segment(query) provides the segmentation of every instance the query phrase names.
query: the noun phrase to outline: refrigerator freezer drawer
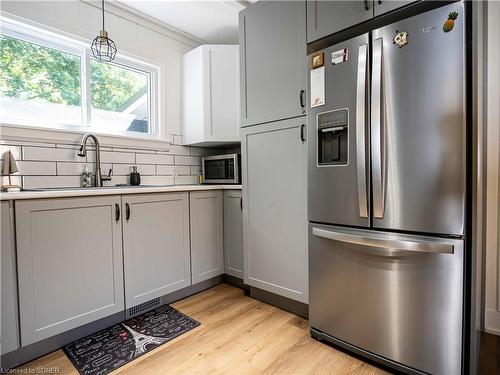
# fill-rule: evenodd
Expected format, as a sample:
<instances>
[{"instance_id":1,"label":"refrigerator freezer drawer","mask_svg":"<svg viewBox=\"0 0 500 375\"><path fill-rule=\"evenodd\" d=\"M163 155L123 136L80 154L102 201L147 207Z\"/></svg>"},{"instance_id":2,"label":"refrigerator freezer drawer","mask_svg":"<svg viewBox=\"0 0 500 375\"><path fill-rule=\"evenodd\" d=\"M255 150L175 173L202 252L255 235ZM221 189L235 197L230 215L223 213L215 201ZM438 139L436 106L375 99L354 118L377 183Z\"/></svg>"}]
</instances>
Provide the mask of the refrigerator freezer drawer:
<instances>
[{"instance_id":1,"label":"refrigerator freezer drawer","mask_svg":"<svg viewBox=\"0 0 500 375\"><path fill-rule=\"evenodd\" d=\"M309 232L310 304L309 316L311 327L378 356L424 372L435 374L460 374L461 370L463 283L463 240L458 240L397 234L311 224Z\"/></svg>"}]
</instances>

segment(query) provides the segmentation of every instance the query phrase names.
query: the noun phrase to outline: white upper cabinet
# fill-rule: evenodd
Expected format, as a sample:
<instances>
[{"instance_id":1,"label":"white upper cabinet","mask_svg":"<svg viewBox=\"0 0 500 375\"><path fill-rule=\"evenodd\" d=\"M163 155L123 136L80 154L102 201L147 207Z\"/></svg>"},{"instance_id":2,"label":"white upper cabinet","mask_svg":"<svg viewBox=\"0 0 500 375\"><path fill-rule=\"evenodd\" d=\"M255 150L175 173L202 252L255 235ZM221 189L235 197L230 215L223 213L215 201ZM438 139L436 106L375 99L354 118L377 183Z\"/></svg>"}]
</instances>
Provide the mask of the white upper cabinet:
<instances>
[{"instance_id":1,"label":"white upper cabinet","mask_svg":"<svg viewBox=\"0 0 500 375\"><path fill-rule=\"evenodd\" d=\"M240 142L239 132L240 118L239 83L239 58L238 45L203 45L183 55L183 137L185 145L214 146Z\"/></svg>"}]
</instances>

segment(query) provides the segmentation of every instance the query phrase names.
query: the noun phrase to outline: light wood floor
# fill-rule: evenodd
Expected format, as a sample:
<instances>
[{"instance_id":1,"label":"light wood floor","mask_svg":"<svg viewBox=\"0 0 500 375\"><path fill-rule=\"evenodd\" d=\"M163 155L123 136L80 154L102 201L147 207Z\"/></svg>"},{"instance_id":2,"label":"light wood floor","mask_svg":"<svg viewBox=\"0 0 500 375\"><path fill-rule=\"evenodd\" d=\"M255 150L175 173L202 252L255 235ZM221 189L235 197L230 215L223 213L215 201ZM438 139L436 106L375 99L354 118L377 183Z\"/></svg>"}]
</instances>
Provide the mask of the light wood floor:
<instances>
[{"instance_id":1,"label":"light wood floor","mask_svg":"<svg viewBox=\"0 0 500 375\"><path fill-rule=\"evenodd\" d=\"M175 303L172 306L200 322L200 326L116 370L113 374L136 374L147 375L170 374L351 374L375 375L388 373L360 360L312 339L309 334L307 321L292 314L243 295L243 291L227 284L222 284L215 287ZM21 368L60 368L60 374L78 374L61 349L28 364Z\"/></svg>"}]
</instances>

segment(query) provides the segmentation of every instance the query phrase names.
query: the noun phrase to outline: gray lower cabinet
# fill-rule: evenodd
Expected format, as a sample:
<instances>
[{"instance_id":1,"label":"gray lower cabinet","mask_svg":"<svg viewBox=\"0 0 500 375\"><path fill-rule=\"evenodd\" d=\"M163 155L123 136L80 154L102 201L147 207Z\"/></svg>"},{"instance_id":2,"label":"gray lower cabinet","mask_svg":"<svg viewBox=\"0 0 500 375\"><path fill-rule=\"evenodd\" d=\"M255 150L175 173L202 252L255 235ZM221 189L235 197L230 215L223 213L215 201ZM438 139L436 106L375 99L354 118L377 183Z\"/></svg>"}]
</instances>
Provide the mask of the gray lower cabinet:
<instances>
[{"instance_id":1,"label":"gray lower cabinet","mask_svg":"<svg viewBox=\"0 0 500 375\"><path fill-rule=\"evenodd\" d=\"M15 244L14 221L13 202L3 201L1 203L1 300L1 329L0 333L1 341L1 355L15 350L20 346L18 314L17 279L16 255Z\"/></svg>"},{"instance_id":2,"label":"gray lower cabinet","mask_svg":"<svg viewBox=\"0 0 500 375\"><path fill-rule=\"evenodd\" d=\"M308 254L307 237L308 231L306 182L307 144L300 134L308 134L305 130L306 118L301 117L242 129L243 203L244 255L244 282L249 285L305 303L308 303Z\"/></svg>"},{"instance_id":3,"label":"gray lower cabinet","mask_svg":"<svg viewBox=\"0 0 500 375\"><path fill-rule=\"evenodd\" d=\"M307 0L307 42L309 43L330 35L342 30L373 18L373 1L335 1L313 0Z\"/></svg>"},{"instance_id":4,"label":"gray lower cabinet","mask_svg":"<svg viewBox=\"0 0 500 375\"><path fill-rule=\"evenodd\" d=\"M123 242L125 281L125 291L126 309L191 285L189 230L189 208L188 193L166 193L164 194L128 195L122 196L123 228Z\"/></svg>"},{"instance_id":5,"label":"gray lower cabinet","mask_svg":"<svg viewBox=\"0 0 500 375\"><path fill-rule=\"evenodd\" d=\"M117 214L121 204L120 196L16 201L17 262L20 271L18 275L19 289L19 304L21 335L21 345L24 346L124 310L122 243L122 235L121 222Z\"/></svg>"},{"instance_id":6,"label":"gray lower cabinet","mask_svg":"<svg viewBox=\"0 0 500 375\"><path fill-rule=\"evenodd\" d=\"M224 273L223 246L223 198L222 191L216 190L214 191L190 192L190 208L191 258L192 280L193 284L206 280Z\"/></svg>"},{"instance_id":7,"label":"gray lower cabinet","mask_svg":"<svg viewBox=\"0 0 500 375\"><path fill-rule=\"evenodd\" d=\"M226 190L224 193L224 265L225 273L238 278L243 279L243 234L242 211L242 194L241 190Z\"/></svg>"},{"instance_id":8,"label":"gray lower cabinet","mask_svg":"<svg viewBox=\"0 0 500 375\"><path fill-rule=\"evenodd\" d=\"M305 3L301 1L259 1L239 12L241 115L241 123L242 127L299 116L305 113L306 68Z\"/></svg>"}]
</instances>

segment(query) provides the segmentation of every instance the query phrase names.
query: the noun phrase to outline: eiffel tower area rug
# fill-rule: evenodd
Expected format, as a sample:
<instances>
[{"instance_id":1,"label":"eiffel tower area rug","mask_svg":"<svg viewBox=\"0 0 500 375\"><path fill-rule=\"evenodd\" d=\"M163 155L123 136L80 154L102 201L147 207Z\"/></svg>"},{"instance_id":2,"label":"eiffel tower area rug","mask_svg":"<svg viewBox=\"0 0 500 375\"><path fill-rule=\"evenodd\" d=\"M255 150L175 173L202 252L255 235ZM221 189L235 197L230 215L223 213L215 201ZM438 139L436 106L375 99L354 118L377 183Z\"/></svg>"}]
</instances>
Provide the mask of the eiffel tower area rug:
<instances>
[{"instance_id":1,"label":"eiffel tower area rug","mask_svg":"<svg viewBox=\"0 0 500 375\"><path fill-rule=\"evenodd\" d=\"M201 324L168 305L164 305L155 309L76 341L64 347L64 351L81 375L105 375L163 344L200 325Z\"/></svg>"}]
</instances>

